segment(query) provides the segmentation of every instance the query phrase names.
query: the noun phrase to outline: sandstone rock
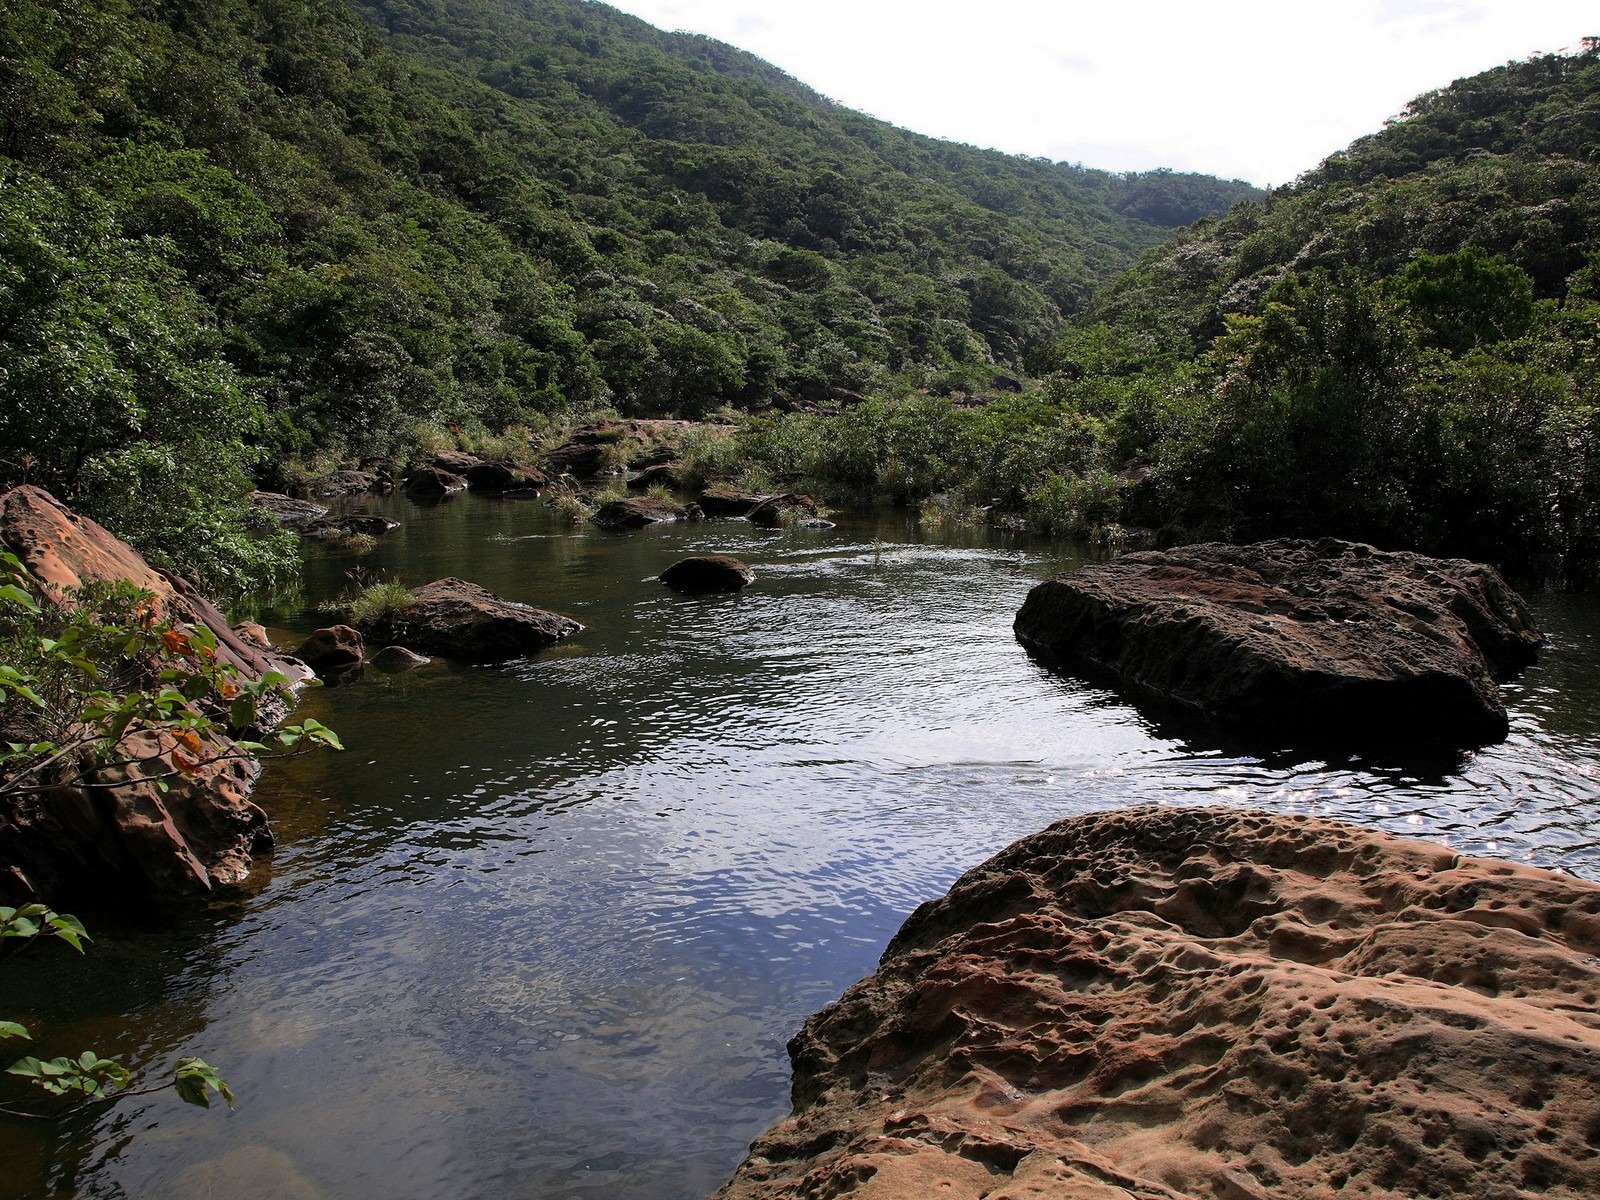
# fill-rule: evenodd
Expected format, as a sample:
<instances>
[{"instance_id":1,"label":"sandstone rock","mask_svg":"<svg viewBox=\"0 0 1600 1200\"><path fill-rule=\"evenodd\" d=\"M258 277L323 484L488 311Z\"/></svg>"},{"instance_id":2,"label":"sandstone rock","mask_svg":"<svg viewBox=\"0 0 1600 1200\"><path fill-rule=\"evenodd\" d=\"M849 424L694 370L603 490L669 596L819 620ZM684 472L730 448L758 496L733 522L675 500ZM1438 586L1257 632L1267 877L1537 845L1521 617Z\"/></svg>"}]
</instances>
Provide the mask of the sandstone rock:
<instances>
[{"instance_id":1,"label":"sandstone rock","mask_svg":"<svg viewBox=\"0 0 1600 1200\"><path fill-rule=\"evenodd\" d=\"M384 646L401 644L421 652L477 661L492 661L532 654L581 629L582 625L560 614L500 599L477 584L447 577L415 590L411 603L361 628L368 642Z\"/></svg>"},{"instance_id":2,"label":"sandstone rock","mask_svg":"<svg viewBox=\"0 0 1600 1200\"><path fill-rule=\"evenodd\" d=\"M1128 696L1216 725L1241 740L1276 745L1422 743L1467 746L1502 739L1509 724L1495 684L1534 660L1541 639L1524 604L1491 567L1459 560L1440 560L1327 539L1274 541L1247 546L1212 544L1130 554L1040 584L1032 590L1015 620L1017 637L1049 662L1110 677Z\"/></svg>"},{"instance_id":3,"label":"sandstone rock","mask_svg":"<svg viewBox=\"0 0 1600 1200\"><path fill-rule=\"evenodd\" d=\"M811 497L791 492L764 498L748 512L747 519L757 525L768 528L778 528L785 524L819 516L816 503Z\"/></svg>"},{"instance_id":4,"label":"sandstone rock","mask_svg":"<svg viewBox=\"0 0 1600 1200\"><path fill-rule=\"evenodd\" d=\"M579 477L587 477L597 475L606 462L605 444L595 442L584 442L574 441L557 448L545 455L545 463L553 474L569 474Z\"/></svg>"},{"instance_id":5,"label":"sandstone rock","mask_svg":"<svg viewBox=\"0 0 1600 1200\"><path fill-rule=\"evenodd\" d=\"M371 663L376 669L389 673L403 673L426 665L431 661L428 657L416 653L403 646L391 645L382 648L372 656Z\"/></svg>"},{"instance_id":6,"label":"sandstone rock","mask_svg":"<svg viewBox=\"0 0 1600 1200\"><path fill-rule=\"evenodd\" d=\"M122 763L96 768L75 785L18 798L0 810L0 862L25 874L29 885L47 897L88 891L198 893L243 881L253 853L271 844L263 813L248 799L259 767L220 735L202 749L179 748L168 733L146 731L127 736L119 747ZM296 683L309 677L304 666L272 653L259 626L233 631L215 607L185 582L151 568L138 553L92 521L71 513L41 489L24 486L0 495L0 539L42 582L67 591L93 581L126 580L152 594L155 615L178 625L205 626L217 637L216 658L250 679L277 670ZM286 712L283 704L260 714L260 724L274 725Z\"/></svg>"},{"instance_id":7,"label":"sandstone rock","mask_svg":"<svg viewBox=\"0 0 1600 1200\"><path fill-rule=\"evenodd\" d=\"M713 556L699 556L683 559L661 572L660 579L662 583L681 592L695 594L738 592L755 580L755 574L745 563L733 557L717 555Z\"/></svg>"},{"instance_id":8,"label":"sandstone rock","mask_svg":"<svg viewBox=\"0 0 1600 1200\"><path fill-rule=\"evenodd\" d=\"M259 650L271 650L271 645L269 637L265 628L257 622L249 621L241 621L232 626L232 631L237 638L246 645Z\"/></svg>"},{"instance_id":9,"label":"sandstone rock","mask_svg":"<svg viewBox=\"0 0 1600 1200\"><path fill-rule=\"evenodd\" d=\"M251 507L265 514L267 519L273 520L286 527L292 527L314 520L328 512L328 506L309 501L301 500L278 493L255 491L250 494Z\"/></svg>"},{"instance_id":10,"label":"sandstone rock","mask_svg":"<svg viewBox=\"0 0 1600 1200\"><path fill-rule=\"evenodd\" d=\"M602 528L610 530L637 529L652 524L694 519L694 513L686 506L669 501L642 497L628 497L607 502L594 513L591 520Z\"/></svg>"},{"instance_id":11,"label":"sandstone rock","mask_svg":"<svg viewBox=\"0 0 1600 1200\"><path fill-rule=\"evenodd\" d=\"M320 676L331 672L337 673L362 662L364 645L361 633L350 625L342 624L315 630L294 654Z\"/></svg>"},{"instance_id":12,"label":"sandstone rock","mask_svg":"<svg viewBox=\"0 0 1600 1200\"><path fill-rule=\"evenodd\" d=\"M744 517L767 497L758 494L743 492L725 486L712 486L703 490L698 502L709 517Z\"/></svg>"},{"instance_id":13,"label":"sandstone rock","mask_svg":"<svg viewBox=\"0 0 1600 1200\"><path fill-rule=\"evenodd\" d=\"M1324 820L1214 809L1143 809L1073 818L1013 845L915 913L888 947L878 971L810 1020L792 1041L794 1114L761 1137L718 1200L851 1196L879 1200L1056 1198L1333 1200L1336 1195L1451 1198L1600 1195L1595 1096L1600 1094L1600 887L1559 874L1477 858Z\"/></svg>"},{"instance_id":14,"label":"sandstone rock","mask_svg":"<svg viewBox=\"0 0 1600 1200\"><path fill-rule=\"evenodd\" d=\"M72 513L41 488L25 485L0 495L0 542L17 555L33 575L45 583L61 589L75 589L87 582L125 580L153 595L155 615L180 624L205 625L218 638L217 658L254 679L273 669L284 673L293 683L304 679L306 673L265 648L248 644L234 633L221 613L186 581L153 568L131 547L91 520Z\"/></svg>"},{"instance_id":15,"label":"sandstone rock","mask_svg":"<svg viewBox=\"0 0 1600 1200\"><path fill-rule=\"evenodd\" d=\"M19 867L40 895L148 893L163 896L203 895L219 888L237 887L247 879L253 855L271 848L272 841L265 814L249 798L261 766L253 758L236 754L226 739L214 739L193 756L165 731L144 731L128 735L119 745L119 761L88 770L77 784L18 799L0 821L0 858Z\"/></svg>"},{"instance_id":16,"label":"sandstone rock","mask_svg":"<svg viewBox=\"0 0 1600 1200\"><path fill-rule=\"evenodd\" d=\"M406 478L402 490L407 497L420 500L436 499L465 490L468 482L460 475L431 465L414 472Z\"/></svg>"}]
</instances>

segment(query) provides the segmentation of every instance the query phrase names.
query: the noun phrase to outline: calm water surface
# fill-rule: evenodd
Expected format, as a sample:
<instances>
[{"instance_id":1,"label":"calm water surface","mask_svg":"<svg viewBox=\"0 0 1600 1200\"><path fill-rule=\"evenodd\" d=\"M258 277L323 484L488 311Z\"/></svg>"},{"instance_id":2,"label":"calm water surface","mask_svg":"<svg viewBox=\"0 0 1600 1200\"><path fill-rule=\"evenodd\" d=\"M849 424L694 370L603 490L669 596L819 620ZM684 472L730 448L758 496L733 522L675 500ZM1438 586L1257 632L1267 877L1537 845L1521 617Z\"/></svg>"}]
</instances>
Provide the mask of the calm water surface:
<instances>
[{"instance_id":1,"label":"calm water surface","mask_svg":"<svg viewBox=\"0 0 1600 1200\"><path fill-rule=\"evenodd\" d=\"M805 1017L865 973L910 910L1012 840L1069 814L1138 803L1228 803L1335 816L1600 879L1600 612L1595 599L1534 597L1553 650L1510 691L1514 734L1506 744L1458 760L1432 763L1270 762L1187 746L1161 734L1102 690L1044 672L1012 640L1010 621L1031 584L1078 561L1069 547L987 533L919 533L898 517L845 519L835 531L769 534L735 521L622 534L567 530L537 503L462 498L434 509L374 501L405 524L362 563L413 584L452 574L577 617L589 628L551 653L499 667L433 668L312 693L305 710L340 730L350 750L300 761L270 777L260 794L280 837L258 893L159 928L97 913L90 955L41 955L0 975L0 1011L49 1034L36 1053L94 1047L156 1070L187 1052L219 1064L239 1095L237 1111L199 1112L164 1096L126 1098L102 1113L47 1127L0 1121L0 1195L179 1198L215 1196L683 1200L707 1195L729 1175L749 1139L788 1109L785 1041ZM756 567L759 582L739 597L680 598L650 578L686 552L735 553ZM327 553L308 565L310 596L340 592L355 558ZM319 622L304 611L268 614L286 644Z\"/></svg>"}]
</instances>

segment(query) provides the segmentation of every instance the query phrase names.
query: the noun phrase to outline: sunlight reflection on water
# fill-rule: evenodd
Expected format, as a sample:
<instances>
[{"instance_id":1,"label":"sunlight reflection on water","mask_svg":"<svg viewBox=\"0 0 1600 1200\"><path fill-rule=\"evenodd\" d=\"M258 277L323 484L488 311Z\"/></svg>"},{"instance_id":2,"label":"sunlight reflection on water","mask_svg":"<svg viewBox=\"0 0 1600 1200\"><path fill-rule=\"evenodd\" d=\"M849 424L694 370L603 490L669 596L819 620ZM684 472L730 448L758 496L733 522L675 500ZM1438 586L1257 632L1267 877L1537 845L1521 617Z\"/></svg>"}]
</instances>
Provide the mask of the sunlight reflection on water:
<instances>
[{"instance_id":1,"label":"sunlight reflection on water","mask_svg":"<svg viewBox=\"0 0 1600 1200\"><path fill-rule=\"evenodd\" d=\"M659 528L624 537L561 530L541 508L467 499L432 510L392 505L406 530L370 561L410 583L462 573L504 595L572 613L589 628L553 653L499 667L428 669L313 695L312 711L342 733L351 752L301 762L263 789L281 838L268 889L222 916L171 932L125 932L75 1024L128 1012L151 1056L190 1049L224 1065L243 1102L232 1118L194 1120L160 1099L124 1102L108 1120L68 1136L48 1185L71 1195L184 1196L224 1180L324 1197L615 1197L661 1200L706 1196L732 1169L746 1142L786 1109L786 1039L805 1017L867 971L910 910L1012 840L1071 814L1134 804L1226 803L1332 816L1600 878L1599 610L1591 600L1540 597L1557 649L1512 689L1513 737L1454 765L1260 761L1181 745L1100 689L1047 673L1014 643L1010 620L1034 580L1076 562L1070 550L979 533L925 543L896 520L847 520L833 533L764 534L738 522ZM756 567L759 582L740 596L685 600L650 578L689 551L738 554ZM311 564L312 592L337 590L351 561L328 557Z\"/></svg>"}]
</instances>

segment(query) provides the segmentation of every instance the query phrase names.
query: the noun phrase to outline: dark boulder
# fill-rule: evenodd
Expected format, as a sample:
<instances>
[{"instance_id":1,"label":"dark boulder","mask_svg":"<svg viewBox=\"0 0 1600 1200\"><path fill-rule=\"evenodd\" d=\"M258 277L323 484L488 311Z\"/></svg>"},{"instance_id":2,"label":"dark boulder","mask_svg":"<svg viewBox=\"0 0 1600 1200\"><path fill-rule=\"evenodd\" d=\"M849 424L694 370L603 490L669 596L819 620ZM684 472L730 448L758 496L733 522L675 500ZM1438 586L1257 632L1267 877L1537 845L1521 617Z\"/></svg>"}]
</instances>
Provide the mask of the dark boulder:
<instances>
[{"instance_id":1,"label":"dark boulder","mask_svg":"<svg viewBox=\"0 0 1600 1200\"><path fill-rule=\"evenodd\" d=\"M638 529L653 524L694 519L699 510L668 501L644 497L628 497L607 502L598 509L591 519L602 528L610 530Z\"/></svg>"},{"instance_id":2,"label":"dark boulder","mask_svg":"<svg viewBox=\"0 0 1600 1200\"><path fill-rule=\"evenodd\" d=\"M647 466L628 480L626 485L630 490L644 491L654 486L662 486L675 490L679 485L678 474L681 464L669 462Z\"/></svg>"},{"instance_id":3,"label":"dark boulder","mask_svg":"<svg viewBox=\"0 0 1600 1200\"><path fill-rule=\"evenodd\" d=\"M729 487L719 485L706 488L700 493L699 504L708 517L745 517L767 497L759 494L740 491Z\"/></svg>"},{"instance_id":4,"label":"dark boulder","mask_svg":"<svg viewBox=\"0 0 1600 1200\"><path fill-rule=\"evenodd\" d=\"M485 460L473 464L463 474L470 489L479 492L497 494L514 491L519 492L533 492L548 486L549 480L545 475L533 468L501 460Z\"/></svg>"},{"instance_id":5,"label":"dark boulder","mask_svg":"<svg viewBox=\"0 0 1600 1200\"><path fill-rule=\"evenodd\" d=\"M725 593L738 592L755 580L754 572L740 560L727 556L717 555L692 557L681 560L662 572L660 576L661 582L678 591L690 594Z\"/></svg>"},{"instance_id":6,"label":"dark boulder","mask_svg":"<svg viewBox=\"0 0 1600 1200\"><path fill-rule=\"evenodd\" d=\"M581 629L582 625L560 614L501 599L475 583L446 577L414 591L410 602L361 627L369 643L382 646L401 645L424 653L475 661L494 661L532 654Z\"/></svg>"},{"instance_id":7,"label":"dark boulder","mask_svg":"<svg viewBox=\"0 0 1600 1200\"><path fill-rule=\"evenodd\" d=\"M747 519L757 525L767 528L776 528L818 517L817 503L810 497L792 492L764 498L748 512Z\"/></svg>"},{"instance_id":8,"label":"dark boulder","mask_svg":"<svg viewBox=\"0 0 1600 1200\"><path fill-rule=\"evenodd\" d=\"M1272 747L1340 747L1379 744L1471 746L1503 739L1509 724L1495 684L1534 661L1541 638L1524 603L1491 567L1325 539L1275 541L1243 546L1209 544L1131 554L1041 583L1032 590L1014 622L1018 640L1053 664L1109 678L1127 696L1203 721L1237 741Z\"/></svg>"},{"instance_id":9,"label":"dark boulder","mask_svg":"<svg viewBox=\"0 0 1600 1200\"><path fill-rule=\"evenodd\" d=\"M364 645L361 633L352 626L342 624L315 630L294 654L320 676L332 673L339 673L362 662Z\"/></svg>"},{"instance_id":10,"label":"dark boulder","mask_svg":"<svg viewBox=\"0 0 1600 1200\"><path fill-rule=\"evenodd\" d=\"M467 486L465 478L458 474L436 467L429 466L418 470L407 477L402 490L407 497L420 500L436 499L465 490Z\"/></svg>"}]
</instances>

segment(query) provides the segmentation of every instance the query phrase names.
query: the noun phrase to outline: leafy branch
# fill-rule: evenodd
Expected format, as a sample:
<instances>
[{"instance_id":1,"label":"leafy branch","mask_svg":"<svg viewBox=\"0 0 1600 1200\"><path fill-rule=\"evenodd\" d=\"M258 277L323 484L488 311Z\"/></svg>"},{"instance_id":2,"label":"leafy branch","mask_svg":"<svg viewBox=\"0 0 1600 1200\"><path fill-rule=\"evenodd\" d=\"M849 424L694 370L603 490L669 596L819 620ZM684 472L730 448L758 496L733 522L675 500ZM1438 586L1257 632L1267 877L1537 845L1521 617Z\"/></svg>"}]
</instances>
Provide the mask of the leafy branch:
<instances>
[{"instance_id":1,"label":"leafy branch","mask_svg":"<svg viewBox=\"0 0 1600 1200\"><path fill-rule=\"evenodd\" d=\"M157 618L152 595L127 584L90 584L68 592L52 592L30 574L16 556L0 549L0 730L26 740L0 741L0 809L26 796L89 782L109 768L138 767L111 787L149 783L165 792L175 778L192 779L219 762L296 754L320 746L343 749L336 733L314 719L260 733L266 709L291 693L287 676L272 670L253 678L219 658L217 636L203 625L181 626ZM4 1073L28 1081L50 1096L88 1104L173 1088L184 1102L209 1108L213 1094L232 1107L233 1092L214 1068L200 1058L182 1058L166 1081L134 1088L128 1068L92 1050L45 1060L30 1054L12 1063ZM81 953L88 935L78 919L36 903L0 908L0 959L52 938ZM0 1019L0 1039L32 1040L29 1030L18 1022ZM0 1106L0 1115L46 1120L57 1114Z\"/></svg>"}]
</instances>

